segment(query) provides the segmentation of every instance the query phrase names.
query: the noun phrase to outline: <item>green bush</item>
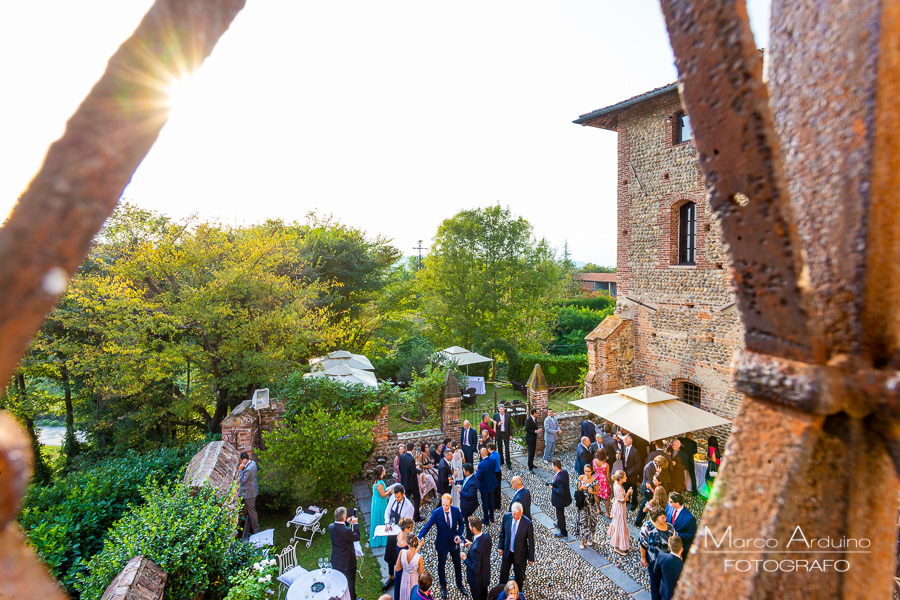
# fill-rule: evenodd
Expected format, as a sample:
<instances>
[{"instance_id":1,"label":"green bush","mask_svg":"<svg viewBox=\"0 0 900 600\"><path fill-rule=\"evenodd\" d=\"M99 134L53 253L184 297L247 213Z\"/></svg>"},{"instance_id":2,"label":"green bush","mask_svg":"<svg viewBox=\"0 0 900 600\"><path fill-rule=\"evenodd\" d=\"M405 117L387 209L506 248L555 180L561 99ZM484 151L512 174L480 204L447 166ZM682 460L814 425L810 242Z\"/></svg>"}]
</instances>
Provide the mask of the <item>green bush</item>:
<instances>
[{"instance_id":1,"label":"green bush","mask_svg":"<svg viewBox=\"0 0 900 600\"><path fill-rule=\"evenodd\" d=\"M232 578L230 590L225 600L267 600L272 593L279 584L276 580L278 573L275 559L265 559L243 569Z\"/></svg>"},{"instance_id":2,"label":"green bush","mask_svg":"<svg viewBox=\"0 0 900 600\"><path fill-rule=\"evenodd\" d=\"M329 496L350 491L351 480L361 469L374 445L372 430L375 422L363 420L351 412L318 405L310 406L302 413L294 413L265 438L267 449L259 452L260 474L263 491L274 494L280 503L289 503L294 506L311 501L320 501Z\"/></svg>"},{"instance_id":3,"label":"green bush","mask_svg":"<svg viewBox=\"0 0 900 600\"><path fill-rule=\"evenodd\" d=\"M577 299L568 300L563 303L564 307L585 308L598 311L605 310L616 305L616 298L608 295L601 295L596 297Z\"/></svg>"},{"instance_id":4,"label":"green bush","mask_svg":"<svg viewBox=\"0 0 900 600\"><path fill-rule=\"evenodd\" d=\"M579 385L583 378L580 374L587 363L587 355L581 354L560 356L548 354L520 354L521 364L518 381L525 382L530 376L535 364L539 363L549 385L566 386Z\"/></svg>"},{"instance_id":5,"label":"green bush","mask_svg":"<svg viewBox=\"0 0 900 600\"><path fill-rule=\"evenodd\" d=\"M604 310L599 311L584 307L564 307L559 310L557 321L553 329L554 339L548 346L548 351L552 354L558 355L577 354L587 354L587 346L585 337L594 329L609 315L613 313L616 306L612 305Z\"/></svg>"},{"instance_id":6,"label":"green bush","mask_svg":"<svg viewBox=\"0 0 900 600\"><path fill-rule=\"evenodd\" d=\"M321 407L328 411L343 411L358 419L373 419L385 404L398 402L398 390L390 385L382 385L377 389L362 385L349 384L326 377L303 378L302 373L295 373L276 385L273 396L285 399L286 419L292 420L311 409Z\"/></svg>"},{"instance_id":7,"label":"green bush","mask_svg":"<svg viewBox=\"0 0 900 600\"><path fill-rule=\"evenodd\" d=\"M129 453L123 457L103 460L87 470L71 473L56 480L53 486L31 486L26 494L18 520L35 550L58 580L73 594L75 577L84 569L84 563L102 548L104 536L109 528L133 504L141 501L141 489L148 481L166 483L180 478L186 465L199 448L193 446L181 449L165 449L147 454Z\"/></svg>"},{"instance_id":8,"label":"green bush","mask_svg":"<svg viewBox=\"0 0 900 600\"><path fill-rule=\"evenodd\" d=\"M234 539L234 509L226 500L217 498L212 487L204 487L195 493L181 483L170 486L152 486L145 488L145 504L131 508L108 532L102 550L87 563L85 572L79 575L76 585L82 600L99 600L112 580L132 557L141 555L157 564L167 575L165 594L167 600L190 600L200 591L208 598L223 598L230 584L247 565L264 557L264 552L251 550L249 545Z\"/></svg>"}]
</instances>

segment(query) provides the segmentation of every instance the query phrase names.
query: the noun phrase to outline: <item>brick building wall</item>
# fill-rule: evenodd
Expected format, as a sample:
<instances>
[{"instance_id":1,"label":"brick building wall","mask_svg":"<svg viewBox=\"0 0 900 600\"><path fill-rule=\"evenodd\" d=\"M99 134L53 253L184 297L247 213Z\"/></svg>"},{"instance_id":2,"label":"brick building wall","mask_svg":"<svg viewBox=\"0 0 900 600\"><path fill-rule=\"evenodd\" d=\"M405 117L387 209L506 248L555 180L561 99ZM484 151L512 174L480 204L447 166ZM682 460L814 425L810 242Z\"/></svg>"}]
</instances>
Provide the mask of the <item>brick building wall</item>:
<instances>
[{"instance_id":1,"label":"brick building wall","mask_svg":"<svg viewBox=\"0 0 900 600\"><path fill-rule=\"evenodd\" d=\"M701 387L701 408L733 420L740 406L741 396L730 384L730 364L733 353L743 345L743 326L735 308L730 269L721 240L721 232L706 199L705 184L690 142L675 143L676 116L682 109L676 89L672 89L606 114L597 126L618 131L618 171L617 204L618 241L617 262L618 298L615 316L623 320L604 327L605 322L588 336L589 372L585 382L586 392L595 395L631 385L648 385L680 395L683 380ZM696 203L696 240L695 265L678 266L678 211L687 201ZM628 365L628 346L622 342L623 323L631 321L633 343L632 364ZM623 382L622 374L628 372L633 367L632 381ZM728 426L716 429L720 438L728 436ZM711 432L696 432L698 440Z\"/></svg>"}]
</instances>

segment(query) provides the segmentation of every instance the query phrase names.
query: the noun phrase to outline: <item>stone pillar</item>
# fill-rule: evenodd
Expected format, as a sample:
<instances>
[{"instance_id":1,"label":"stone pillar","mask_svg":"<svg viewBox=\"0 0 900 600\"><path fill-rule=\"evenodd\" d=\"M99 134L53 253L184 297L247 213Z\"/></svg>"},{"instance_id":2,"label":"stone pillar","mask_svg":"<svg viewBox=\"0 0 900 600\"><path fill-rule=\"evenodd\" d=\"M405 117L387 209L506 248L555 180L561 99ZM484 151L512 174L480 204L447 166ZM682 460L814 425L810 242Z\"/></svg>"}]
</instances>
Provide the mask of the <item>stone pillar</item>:
<instances>
[{"instance_id":1,"label":"stone pillar","mask_svg":"<svg viewBox=\"0 0 900 600\"><path fill-rule=\"evenodd\" d=\"M616 315L609 315L585 338L588 349L588 372L584 381L584 396L590 397L613 392L618 389L634 386L634 333L633 320Z\"/></svg>"},{"instance_id":2,"label":"stone pillar","mask_svg":"<svg viewBox=\"0 0 900 600\"><path fill-rule=\"evenodd\" d=\"M445 436L454 439L459 439L461 432L461 394L455 379L449 368L446 375L443 396L442 427Z\"/></svg>"},{"instance_id":3,"label":"stone pillar","mask_svg":"<svg viewBox=\"0 0 900 600\"><path fill-rule=\"evenodd\" d=\"M165 572L153 562L141 556L134 556L108 586L103 595L101 600L162 600L167 576Z\"/></svg>"},{"instance_id":4,"label":"stone pillar","mask_svg":"<svg viewBox=\"0 0 900 600\"><path fill-rule=\"evenodd\" d=\"M537 410L537 416L538 428L542 428L543 421L546 417L549 406L549 387L539 364L535 364L532 372L527 382L527 391L529 403L529 407ZM536 456L540 457L543 453L545 445L543 434L538 434L536 448Z\"/></svg>"},{"instance_id":5,"label":"stone pillar","mask_svg":"<svg viewBox=\"0 0 900 600\"><path fill-rule=\"evenodd\" d=\"M276 425L283 421L286 410L283 400L270 399L268 408L263 408L258 410L258 415L259 431L257 441L260 449L266 449L265 440L266 434L271 433L275 430Z\"/></svg>"},{"instance_id":6,"label":"stone pillar","mask_svg":"<svg viewBox=\"0 0 900 600\"><path fill-rule=\"evenodd\" d=\"M222 439L230 444L239 452L247 452L252 453L258 442L260 433L260 421L259 414L251 405L251 400L248 399L237 406L221 423L222 433Z\"/></svg>"},{"instance_id":7,"label":"stone pillar","mask_svg":"<svg viewBox=\"0 0 900 600\"><path fill-rule=\"evenodd\" d=\"M373 430L374 440L376 447L387 441L389 436L389 422L388 413L389 409L388 405L385 405L377 416Z\"/></svg>"}]
</instances>

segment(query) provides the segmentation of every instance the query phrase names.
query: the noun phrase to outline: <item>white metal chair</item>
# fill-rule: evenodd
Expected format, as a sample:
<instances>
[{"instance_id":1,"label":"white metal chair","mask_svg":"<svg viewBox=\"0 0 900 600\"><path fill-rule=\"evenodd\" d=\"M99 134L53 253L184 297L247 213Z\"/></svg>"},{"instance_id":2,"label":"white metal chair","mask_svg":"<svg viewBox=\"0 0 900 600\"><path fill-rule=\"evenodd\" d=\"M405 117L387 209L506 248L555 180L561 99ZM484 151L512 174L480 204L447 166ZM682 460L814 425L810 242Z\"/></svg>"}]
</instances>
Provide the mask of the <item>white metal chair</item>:
<instances>
[{"instance_id":1,"label":"white metal chair","mask_svg":"<svg viewBox=\"0 0 900 600\"><path fill-rule=\"evenodd\" d=\"M290 586L290 585L300 577L309 572L304 568L297 565L295 546L294 544L289 544L276 556L279 569L279 575L276 580L281 583L285 592Z\"/></svg>"},{"instance_id":2,"label":"white metal chair","mask_svg":"<svg viewBox=\"0 0 900 600\"><path fill-rule=\"evenodd\" d=\"M326 534L326 529L319 526L319 522L326 512L324 509L316 509L316 507L309 507L315 511L311 514L306 512L302 506L297 508L293 519L286 524L287 528L294 524L295 530L290 542L292 545L297 541L305 541L308 549L310 547L315 533ZM301 527L303 532L310 532L310 538L303 538L300 533Z\"/></svg>"},{"instance_id":3,"label":"white metal chair","mask_svg":"<svg viewBox=\"0 0 900 600\"><path fill-rule=\"evenodd\" d=\"M365 556L360 541L354 542L355 554L358 560L357 572L360 578L363 578L361 571L364 561Z\"/></svg>"}]
</instances>

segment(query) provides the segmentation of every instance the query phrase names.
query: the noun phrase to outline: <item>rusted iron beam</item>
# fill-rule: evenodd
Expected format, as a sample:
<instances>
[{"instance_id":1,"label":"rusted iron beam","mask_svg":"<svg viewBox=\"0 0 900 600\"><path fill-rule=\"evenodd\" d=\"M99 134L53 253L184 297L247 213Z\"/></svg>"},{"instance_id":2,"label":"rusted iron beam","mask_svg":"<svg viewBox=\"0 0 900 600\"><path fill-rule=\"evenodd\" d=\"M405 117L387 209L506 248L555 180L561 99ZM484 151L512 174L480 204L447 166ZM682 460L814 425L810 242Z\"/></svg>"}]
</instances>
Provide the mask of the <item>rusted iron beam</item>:
<instances>
[{"instance_id":1,"label":"rusted iron beam","mask_svg":"<svg viewBox=\"0 0 900 600\"><path fill-rule=\"evenodd\" d=\"M0 233L0 383L8 381L29 341L64 290L68 280L86 255L92 239L115 207L132 174L149 151L168 117L167 89L174 80L198 68L241 9L246 0L157 0L131 37L113 54L103 75L68 122L64 136L50 147L44 162Z\"/></svg>"},{"instance_id":2,"label":"rusted iron beam","mask_svg":"<svg viewBox=\"0 0 900 600\"><path fill-rule=\"evenodd\" d=\"M733 265L737 301L746 330L745 343L750 351L807 361L821 359L816 328L810 318L809 303L802 277L806 270L791 212L777 137L768 103L768 92L762 80L762 64L742 1L661 0L679 72L681 97L690 115L698 159L705 176L710 205L720 222Z\"/></svg>"},{"instance_id":3,"label":"rusted iron beam","mask_svg":"<svg viewBox=\"0 0 900 600\"><path fill-rule=\"evenodd\" d=\"M775 547L752 548L736 556L723 555L702 536L695 544L676 598L690 598L702 594L733 598L886 598L891 592L895 564L897 471L889 464L900 465L900 380L897 376L900 322L892 297L878 288L899 291L900 210L893 198L898 180L900 107L900 11L897 0L773 0L772 41L767 56L769 99L743 0L661 0L679 70L683 104L691 117L699 159L733 265L738 306L747 328L745 351L734 358L735 385L746 394L704 520L713 536L721 536L730 526L733 539L774 541ZM865 541L862 554L831 545L828 554L806 554L806 560L843 560L848 569L785 570L782 560L792 565L797 547L785 547L798 527L817 539ZM728 568L726 558L742 559L749 569Z\"/></svg>"}]
</instances>

